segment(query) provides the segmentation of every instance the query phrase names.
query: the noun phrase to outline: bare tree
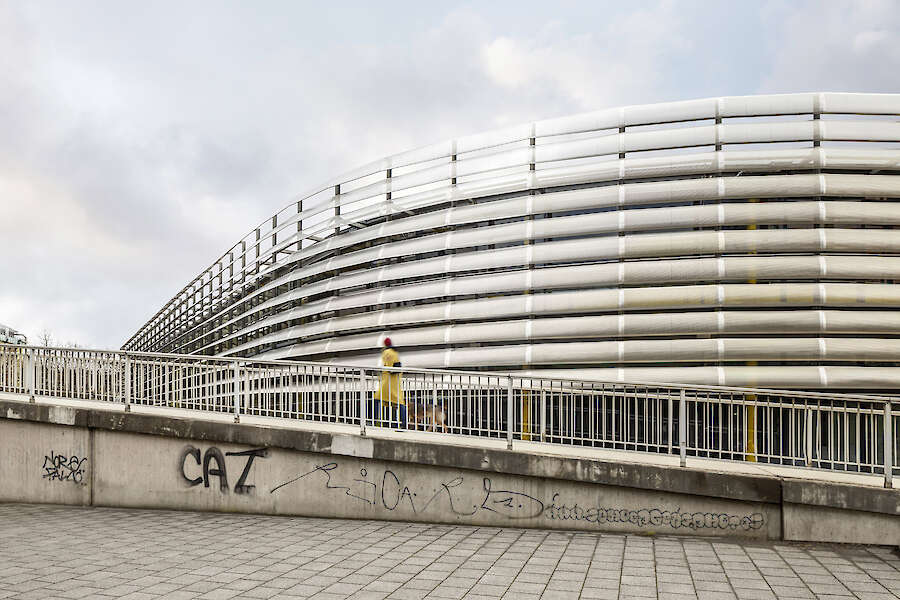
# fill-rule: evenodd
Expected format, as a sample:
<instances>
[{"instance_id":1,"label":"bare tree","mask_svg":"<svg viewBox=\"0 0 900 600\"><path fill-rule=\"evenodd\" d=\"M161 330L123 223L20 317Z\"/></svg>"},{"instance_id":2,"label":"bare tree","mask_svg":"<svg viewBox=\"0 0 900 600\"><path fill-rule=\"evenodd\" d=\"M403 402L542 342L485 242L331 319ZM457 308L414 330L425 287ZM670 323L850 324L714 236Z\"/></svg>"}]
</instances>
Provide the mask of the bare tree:
<instances>
[{"instance_id":1,"label":"bare tree","mask_svg":"<svg viewBox=\"0 0 900 600\"><path fill-rule=\"evenodd\" d=\"M53 345L53 336L50 330L45 327L38 335L38 342L40 346L48 347Z\"/></svg>"}]
</instances>

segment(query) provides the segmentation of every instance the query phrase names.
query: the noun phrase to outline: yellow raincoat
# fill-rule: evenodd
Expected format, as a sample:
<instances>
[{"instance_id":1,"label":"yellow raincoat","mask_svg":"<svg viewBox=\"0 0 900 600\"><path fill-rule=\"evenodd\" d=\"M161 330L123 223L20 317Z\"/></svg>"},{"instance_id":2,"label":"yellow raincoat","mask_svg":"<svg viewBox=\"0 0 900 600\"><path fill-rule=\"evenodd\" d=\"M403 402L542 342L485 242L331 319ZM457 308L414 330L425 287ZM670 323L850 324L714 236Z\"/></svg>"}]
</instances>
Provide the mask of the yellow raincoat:
<instances>
[{"instance_id":1,"label":"yellow raincoat","mask_svg":"<svg viewBox=\"0 0 900 600\"><path fill-rule=\"evenodd\" d=\"M405 405L401 385L401 375L397 373L382 372L379 389L375 393L375 398L380 400L384 403L399 405ZM381 358L382 366L388 367L392 367L400 362L399 355L393 348L385 348L382 353Z\"/></svg>"}]
</instances>

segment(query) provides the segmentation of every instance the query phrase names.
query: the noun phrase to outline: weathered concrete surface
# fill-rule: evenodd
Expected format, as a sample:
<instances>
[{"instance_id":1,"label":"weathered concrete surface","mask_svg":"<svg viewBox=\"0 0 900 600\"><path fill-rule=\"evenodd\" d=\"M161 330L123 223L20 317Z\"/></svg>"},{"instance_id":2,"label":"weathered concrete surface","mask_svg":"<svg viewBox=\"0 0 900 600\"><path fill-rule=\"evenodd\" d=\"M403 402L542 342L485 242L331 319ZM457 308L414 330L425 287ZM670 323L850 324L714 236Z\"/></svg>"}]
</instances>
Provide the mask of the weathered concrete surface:
<instances>
[{"instance_id":1,"label":"weathered concrete surface","mask_svg":"<svg viewBox=\"0 0 900 600\"><path fill-rule=\"evenodd\" d=\"M883 525L900 521L896 491L858 486L828 486L818 482L640 464L633 464L416 441L394 441L355 436L77 408L63 411L47 405L0 401L0 424L20 432L17 438L0 437L2 475L23 480L0 497L8 501L65 503L394 520L497 526L538 527L582 530L740 536L761 539L823 540L891 544L900 543L896 528ZM45 499L46 488L30 480L43 478L42 462L52 446L57 455L85 457L81 482L60 481L79 488ZM822 529L808 524L818 510L841 525ZM6 439L15 439L19 449L14 469L7 455ZM20 433L24 428L41 430L38 435ZM782 502L789 502L792 510L782 512Z\"/></svg>"},{"instance_id":2,"label":"weathered concrete surface","mask_svg":"<svg viewBox=\"0 0 900 600\"><path fill-rule=\"evenodd\" d=\"M689 532L696 535L735 535L765 539L780 539L780 513L778 505L601 485L538 477L526 477L340 455L327 455L272 448L254 448L226 443L211 444L130 433L99 431L95 432L95 505L145 507L349 518L359 518L492 526L543 527L585 530L664 532ZM153 460L119 460L106 457L136 457L151 455Z\"/></svg>"},{"instance_id":3,"label":"weathered concrete surface","mask_svg":"<svg viewBox=\"0 0 900 600\"><path fill-rule=\"evenodd\" d=\"M900 495L899 490L867 487L855 485L826 483L806 480L802 481L787 479L783 483L783 502L841 509L880 513L890 515L900 515Z\"/></svg>"},{"instance_id":4,"label":"weathered concrete surface","mask_svg":"<svg viewBox=\"0 0 900 600\"><path fill-rule=\"evenodd\" d=\"M251 446L290 449L307 452L358 456L383 460L436 466L457 467L481 471L578 481L758 502L781 503L781 487L778 479L772 477L711 472L707 470L687 468L675 469L654 465L613 462L481 448L463 447L450 444L397 441L327 433L189 419L174 419L152 415L76 408L72 418L73 424L94 429L139 433L200 441L227 442ZM0 400L0 415L12 406L21 419L39 422L56 422L51 419L52 406L44 404L28 404Z\"/></svg>"},{"instance_id":5,"label":"weathered concrete surface","mask_svg":"<svg viewBox=\"0 0 900 600\"><path fill-rule=\"evenodd\" d=\"M0 501L7 502L41 498L41 502L58 504L89 505L91 492L90 479L90 435L87 429L68 426L40 424L2 419L0 423Z\"/></svg>"},{"instance_id":6,"label":"weathered concrete surface","mask_svg":"<svg viewBox=\"0 0 900 600\"><path fill-rule=\"evenodd\" d=\"M853 540L854 543L871 544L900 544L900 516L852 510L839 509L817 505L805 505L785 502L782 506L784 513L785 539L815 541Z\"/></svg>"}]
</instances>

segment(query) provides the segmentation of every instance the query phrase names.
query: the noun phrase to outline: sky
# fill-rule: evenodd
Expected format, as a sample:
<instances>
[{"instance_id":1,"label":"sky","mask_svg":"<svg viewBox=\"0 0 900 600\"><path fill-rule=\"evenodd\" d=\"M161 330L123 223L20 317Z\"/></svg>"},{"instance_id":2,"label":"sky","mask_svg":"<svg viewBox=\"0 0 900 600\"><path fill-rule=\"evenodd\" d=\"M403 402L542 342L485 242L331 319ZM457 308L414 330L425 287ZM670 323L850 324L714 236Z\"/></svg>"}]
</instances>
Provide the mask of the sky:
<instances>
[{"instance_id":1,"label":"sky","mask_svg":"<svg viewBox=\"0 0 900 600\"><path fill-rule=\"evenodd\" d=\"M254 227L308 189L354 167L397 152L498 127L617 106L717 96L816 91L900 92L900 0L680 1L490 2L181 2L0 0L0 322L24 332L33 343L47 331L55 344L117 349L184 285Z\"/></svg>"}]
</instances>

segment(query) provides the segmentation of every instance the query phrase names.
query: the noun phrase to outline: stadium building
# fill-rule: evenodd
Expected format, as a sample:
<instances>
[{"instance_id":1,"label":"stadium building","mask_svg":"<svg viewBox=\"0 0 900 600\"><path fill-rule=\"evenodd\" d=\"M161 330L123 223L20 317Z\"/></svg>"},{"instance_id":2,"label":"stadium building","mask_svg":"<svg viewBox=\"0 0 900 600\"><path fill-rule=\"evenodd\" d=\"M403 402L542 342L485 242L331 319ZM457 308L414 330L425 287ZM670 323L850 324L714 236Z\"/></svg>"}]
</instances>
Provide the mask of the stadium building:
<instances>
[{"instance_id":1,"label":"stadium building","mask_svg":"<svg viewBox=\"0 0 900 600\"><path fill-rule=\"evenodd\" d=\"M182 289L122 347L128 350L374 365L386 334L401 349L404 366L527 372L607 380L846 390L900 391L900 121L900 95L811 93L706 99L610 109L465 137L388 157L328 181L264 221Z\"/></svg>"}]
</instances>

